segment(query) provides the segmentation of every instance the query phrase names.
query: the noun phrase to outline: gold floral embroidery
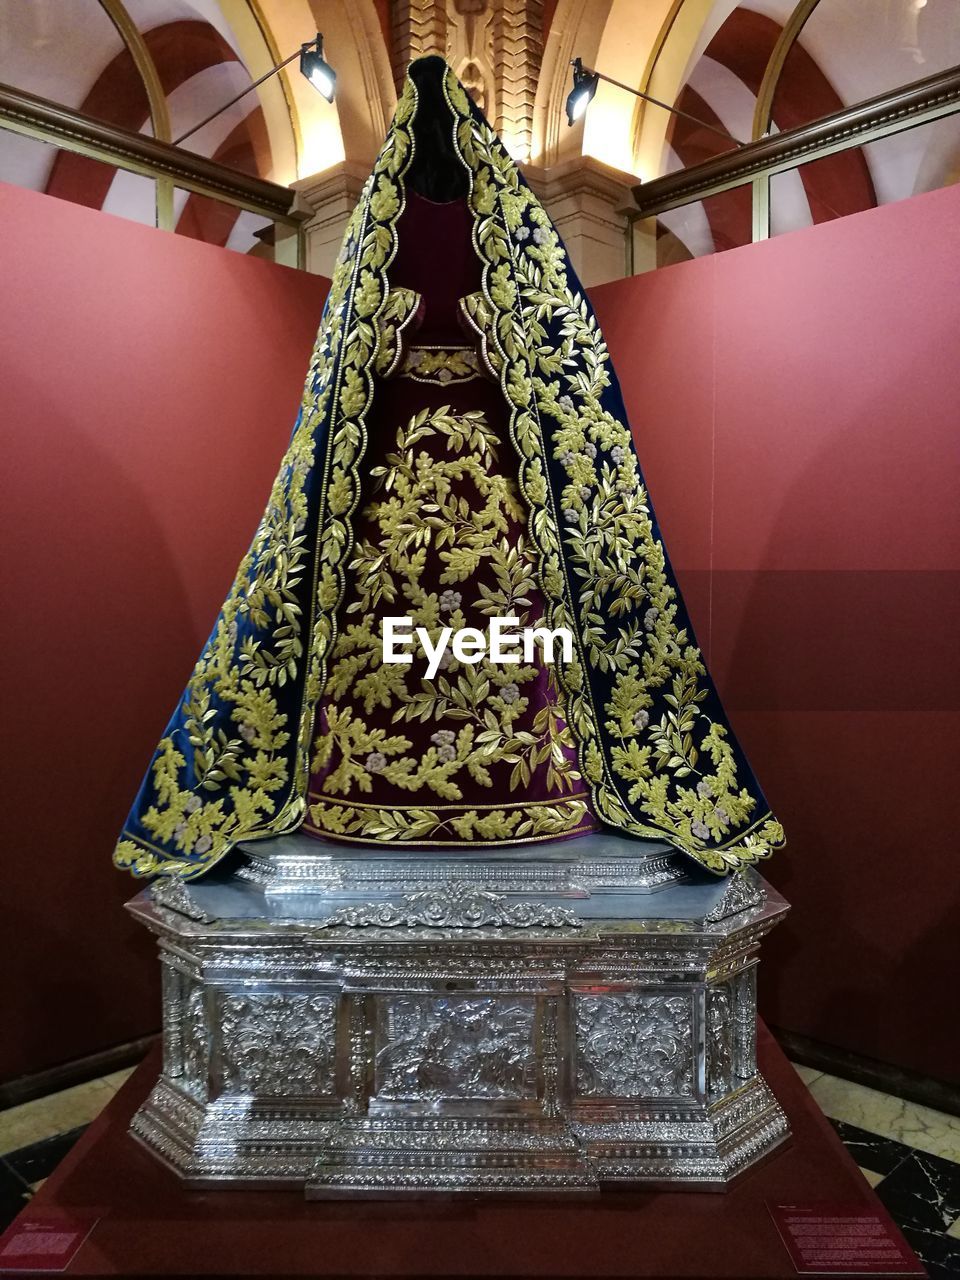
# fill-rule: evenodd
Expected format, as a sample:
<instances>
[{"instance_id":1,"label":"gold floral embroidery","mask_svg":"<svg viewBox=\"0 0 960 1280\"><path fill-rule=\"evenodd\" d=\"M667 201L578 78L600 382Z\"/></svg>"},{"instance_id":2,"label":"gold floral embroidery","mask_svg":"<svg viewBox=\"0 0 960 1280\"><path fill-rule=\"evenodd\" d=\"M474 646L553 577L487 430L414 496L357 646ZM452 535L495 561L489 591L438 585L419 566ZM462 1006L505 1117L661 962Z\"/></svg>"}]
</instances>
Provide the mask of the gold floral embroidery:
<instances>
[{"instance_id":1,"label":"gold floral embroidery","mask_svg":"<svg viewBox=\"0 0 960 1280\"><path fill-rule=\"evenodd\" d=\"M375 364L376 373L382 377L388 377L395 373L403 360L405 348L404 337L419 314L421 302L421 294L409 288L394 288L389 290L379 322L379 346Z\"/></svg>"},{"instance_id":2,"label":"gold floral embroidery","mask_svg":"<svg viewBox=\"0 0 960 1280\"><path fill-rule=\"evenodd\" d=\"M337 840L380 841L432 846L474 844L481 846L551 840L576 830L587 814L586 791L563 800L548 803L519 801L511 806L393 806L387 808L327 799L309 807L310 816L318 832Z\"/></svg>"},{"instance_id":3,"label":"gold floral embroidery","mask_svg":"<svg viewBox=\"0 0 960 1280\"><path fill-rule=\"evenodd\" d=\"M484 264L484 289L462 304L465 317L481 336L483 360L505 393L519 464L519 490L529 514L527 530L550 627L569 626L577 639L575 659L558 670L566 711L597 812L606 823L640 835L666 838L712 869L722 872L765 855L783 841L782 829L740 779L741 769L698 650L686 630L613 384L607 351L591 310L568 272L556 232L490 128L476 119L462 88L448 70L443 82L460 154L470 177L476 244ZM388 300L388 271L396 246L394 225L403 205L403 175L412 153L410 123L416 108L416 88L408 75L390 131L349 226L308 377L300 418L259 529L170 729L161 744L114 859L137 873L201 874L236 842L292 830L304 817L314 707L326 683L326 660L339 641L339 617L375 372L396 360L400 322L415 311Z\"/></svg>"},{"instance_id":4,"label":"gold floral embroidery","mask_svg":"<svg viewBox=\"0 0 960 1280\"><path fill-rule=\"evenodd\" d=\"M537 546L540 582L547 597L549 626L575 625L577 660L558 671L597 813L608 824L643 836L666 837L711 869L722 872L764 856L783 841L782 828L738 780L737 762L724 725L703 711L702 704L713 697L698 648L677 621L678 605L638 471L627 423L604 406L601 398L612 382L607 349L586 299L571 286L562 246L548 218L488 125L476 119L460 83L447 73L444 92L455 115L454 139L471 178L470 202L477 222L475 240L485 264L483 296L463 300L464 316L481 337L486 361L497 374L511 409L511 433L520 457L520 486L531 505L530 528ZM557 493L546 465L545 421L558 424L551 434L553 457L566 479ZM597 707L597 675L611 678L601 707Z\"/></svg>"},{"instance_id":5,"label":"gold floral embroidery","mask_svg":"<svg viewBox=\"0 0 960 1280\"><path fill-rule=\"evenodd\" d=\"M432 682L422 678L422 653L410 665L383 663L380 620L386 611L400 611L436 643L441 628L466 626L466 609L488 616L516 616L521 628L531 624L532 556L522 535L508 536L527 515L514 483L497 469L497 438L481 412L452 413L447 406L418 413L396 432L396 449L370 474L381 495L363 513L376 532L359 540L350 568L357 587L332 654L326 691L326 727L316 740L313 771L330 768L323 782L323 797L345 797L372 791L374 777L408 792L430 792L443 803L462 801L461 779L492 788L491 764L511 765L509 790L522 793L537 772L550 792L572 791L580 779L569 758L572 739L552 680L549 700L532 715L526 689L540 674L537 666L459 663L452 655ZM587 811L582 801L551 806L528 816L523 798L481 818L465 803L457 815L429 818L435 807L422 800L408 818L383 819L383 808L327 811L325 801L314 794L310 814L320 830L370 839L419 839L439 833L484 841L540 837L549 831L575 829ZM366 719L376 708L390 711L393 724L428 722L436 726L429 748L414 756L409 737L370 725ZM428 552L439 562L441 591L429 591L422 585ZM482 565L485 580L470 586Z\"/></svg>"},{"instance_id":6,"label":"gold floral embroidery","mask_svg":"<svg viewBox=\"0 0 960 1280\"><path fill-rule=\"evenodd\" d=\"M399 375L409 377L419 382L446 385L470 381L482 375L479 356L473 347L442 347L414 346L409 349Z\"/></svg>"},{"instance_id":7,"label":"gold floral embroidery","mask_svg":"<svg viewBox=\"0 0 960 1280\"><path fill-rule=\"evenodd\" d=\"M402 205L396 180L412 155L409 123L417 101L411 92L401 103L374 170L348 226L305 387L300 416L254 542L243 561L215 629L196 666L177 716L158 748L148 775L147 793L117 845L114 862L142 876L162 871L188 878L201 874L238 842L293 830L304 818L313 709L325 679L325 656L336 635L336 610L344 589L343 559L349 543L348 517L358 485L356 469L365 441L364 421L372 398L372 366L381 347L396 340L397 324L411 309L398 290L397 311L388 309L386 268L396 249L393 226ZM308 513L324 531L324 538L305 536ZM319 464L321 494L311 507L310 491Z\"/></svg>"},{"instance_id":8,"label":"gold floral embroidery","mask_svg":"<svg viewBox=\"0 0 960 1280\"><path fill-rule=\"evenodd\" d=\"M460 300L459 308L462 319L468 330L472 330L479 340L481 357L485 368L493 379L499 382L499 374L502 363L497 355L495 345L492 340L493 328L493 312L483 292L479 291L469 295Z\"/></svg>"}]
</instances>

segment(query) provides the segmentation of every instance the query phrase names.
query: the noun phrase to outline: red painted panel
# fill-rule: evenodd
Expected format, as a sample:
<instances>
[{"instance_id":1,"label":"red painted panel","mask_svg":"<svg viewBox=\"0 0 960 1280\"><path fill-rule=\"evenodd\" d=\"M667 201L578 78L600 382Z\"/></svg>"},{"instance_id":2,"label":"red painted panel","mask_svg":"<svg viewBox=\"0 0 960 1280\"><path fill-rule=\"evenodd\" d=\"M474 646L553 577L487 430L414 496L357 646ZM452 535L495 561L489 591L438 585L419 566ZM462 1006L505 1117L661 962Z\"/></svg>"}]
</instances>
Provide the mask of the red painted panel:
<instances>
[{"instance_id":1,"label":"red painted panel","mask_svg":"<svg viewBox=\"0 0 960 1280\"><path fill-rule=\"evenodd\" d=\"M956 569L960 539L956 498L960 477L956 405L960 378L955 337L960 328L960 261L952 250L960 196L948 188L716 258L717 397L716 564L720 568Z\"/></svg>"},{"instance_id":2,"label":"red painted panel","mask_svg":"<svg viewBox=\"0 0 960 1280\"><path fill-rule=\"evenodd\" d=\"M795 909L769 942L762 997L771 1022L825 1042L945 1080L958 1080L958 1021L945 1015L942 990L929 975L951 971L956 934L955 745L960 726L957 658L960 551L960 454L956 423L960 370L954 349L960 322L960 266L950 249L960 209L956 187L592 291L621 378L660 518L677 562L707 568L710 580L711 664L731 717L788 837L788 849L767 867ZM683 527L713 530L709 549L690 562ZM710 371L699 363L712 344L716 354ZM698 314L694 343L688 346L689 315Z\"/></svg>"},{"instance_id":3,"label":"red painted panel","mask_svg":"<svg viewBox=\"0 0 960 1280\"><path fill-rule=\"evenodd\" d=\"M5 726L4 902L15 923L0 932L4 976L0 1076L16 1077L156 1029L155 966L148 941L120 907L136 886L110 866L110 850L145 767L259 519L291 428L328 281L157 231L24 190L0 185L0 271L6 300L0 319L7 620L3 701Z\"/></svg>"},{"instance_id":4,"label":"red painted panel","mask_svg":"<svg viewBox=\"0 0 960 1280\"><path fill-rule=\"evenodd\" d=\"M702 639L712 614L711 658L738 730L787 829L790 847L769 869L795 905L791 920L773 935L763 991L768 1013L779 1025L946 1079L960 1060L932 973L948 972L956 836L949 807L958 700L945 682L957 623L946 610L958 556L954 406L960 398L960 371L952 351L960 306L956 262L944 253L960 211L956 188L593 291L624 387L654 501ZM7 721L10 750L5 901L17 924L3 935L4 1024L2 1075L35 1069L141 1034L155 1024L154 967L147 942L118 909L133 886L109 866L109 850L149 753L182 686L259 515L294 412L326 282L23 191L0 187L0 268L9 300L0 323L8 530Z\"/></svg>"},{"instance_id":5,"label":"red painted panel","mask_svg":"<svg viewBox=\"0 0 960 1280\"><path fill-rule=\"evenodd\" d=\"M739 713L735 723L763 768L764 781L788 831L789 847L768 874L793 905L793 911L770 937L761 974L761 1002L768 1020L856 1053L957 1084L960 1048L954 998L939 976L956 972L957 928L957 876L951 800L956 793L957 712L849 711L837 712Z\"/></svg>"}]
</instances>

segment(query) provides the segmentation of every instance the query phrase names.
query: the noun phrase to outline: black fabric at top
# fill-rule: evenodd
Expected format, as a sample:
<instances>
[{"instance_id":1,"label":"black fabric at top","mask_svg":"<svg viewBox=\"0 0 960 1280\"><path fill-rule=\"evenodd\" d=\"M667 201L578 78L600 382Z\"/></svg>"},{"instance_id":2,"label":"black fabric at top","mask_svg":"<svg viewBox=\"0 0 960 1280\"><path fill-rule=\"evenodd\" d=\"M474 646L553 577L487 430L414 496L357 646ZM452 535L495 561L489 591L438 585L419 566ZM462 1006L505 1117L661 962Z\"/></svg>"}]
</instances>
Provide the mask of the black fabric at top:
<instances>
[{"instance_id":1,"label":"black fabric at top","mask_svg":"<svg viewBox=\"0 0 960 1280\"><path fill-rule=\"evenodd\" d=\"M447 65L439 56L429 56L414 61L408 71L417 88L418 102L412 129L414 140L414 156L406 176L406 183L420 195L437 202L447 202L467 196L469 189L468 175L454 148L452 137L454 120L444 96L442 84Z\"/></svg>"}]
</instances>

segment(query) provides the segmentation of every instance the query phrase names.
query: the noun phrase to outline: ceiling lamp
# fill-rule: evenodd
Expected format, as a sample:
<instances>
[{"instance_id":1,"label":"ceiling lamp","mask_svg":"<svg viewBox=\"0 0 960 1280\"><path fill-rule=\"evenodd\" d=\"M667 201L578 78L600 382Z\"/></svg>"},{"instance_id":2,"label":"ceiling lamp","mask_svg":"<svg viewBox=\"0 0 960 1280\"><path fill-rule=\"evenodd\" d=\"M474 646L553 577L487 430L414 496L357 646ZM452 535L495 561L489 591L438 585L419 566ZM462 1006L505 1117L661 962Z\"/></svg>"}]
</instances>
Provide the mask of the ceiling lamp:
<instances>
[{"instance_id":1,"label":"ceiling lamp","mask_svg":"<svg viewBox=\"0 0 960 1280\"><path fill-rule=\"evenodd\" d=\"M336 86L336 73L323 57L323 36L318 32L315 41L302 45L300 57L300 71L328 102L332 102L335 94Z\"/></svg>"},{"instance_id":2,"label":"ceiling lamp","mask_svg":"<svg viewBox=\"0 0 960 1280\"><path fill-rule=\"evenodd\" d=\"M323 38L321 33L317 33L315 40L303 44L300 49L273 67L219 108L174 140L175 146L182 143L280 70L299 57L301 72L329 103L333 101L336 87L336 73L323 57Z\"/></svg>"},{"instance_id":3,"label":"ceiling lamp","mask_svg":"<svg viewBox=\"0 0 960 1280\"><path fill-rule=\"evenodd\" d=\"M584 68L581 59L577 58L572 62L573 72L573 86L566 102L567 123L571 126L583 116L589 104L596 92L599 79L599 75Z\"/></svg>"}]
</instances>

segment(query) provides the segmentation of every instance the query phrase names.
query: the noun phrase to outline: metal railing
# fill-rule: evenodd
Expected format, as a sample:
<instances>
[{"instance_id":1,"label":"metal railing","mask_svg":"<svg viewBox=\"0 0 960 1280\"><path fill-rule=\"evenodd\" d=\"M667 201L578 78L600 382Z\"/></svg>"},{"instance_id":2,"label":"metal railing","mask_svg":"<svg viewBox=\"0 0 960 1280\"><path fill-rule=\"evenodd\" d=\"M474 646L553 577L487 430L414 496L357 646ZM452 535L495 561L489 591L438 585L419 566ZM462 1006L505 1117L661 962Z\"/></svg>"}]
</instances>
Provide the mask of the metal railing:
<instances>
[{"instance_id":1,"label":"metal railing","mask_svg":"<svg viewBox=\"0 0 960 1280\"><path fill-rule=\"evenodd\" d=\"M954 67L784 132L772 134L687 168L633 187L636 208L628 210L628 267L633 274L633 223L752 183L753 241L770 237L770 180L776 174L960 112L960 67Z\"/></svg>"},{"instance_id":2,"label":"metal railing","mask_svg":"<svg viewBox=\"0 0 960 1280\"><path fill-rule=\"evenodd\" d=\"M183 148L111 124L8 85L0 84L0 127L154 180L156 184L156 226L166 230L174 230L173 195L175 187L228 204L269 219L274 224L274 260L302 268L305 264L304 222L312 215L296 193L280 185L225 166Z\"/></svg>"},{"instance_id":3,"label":"metal railing","mask_svg":"<svg viewBox=\"0 0 960 1280\"><path fill-rule=\"evenodd\" d=\"M633 224L747 184L752 184L753 241L770 237L770 180L776 174L960 112L960 67L954 67L784 132L769 135L685 169L634 186L635 207L626 211L628 272L635 272ZM173 191L178 187L268 218L274 224L274 259L291 266L305 266L304 224L312 214L295 193L283 186L234 170L190 151L146 135L132 132L11 86L0 84L0 127L155 180L157 227L174 230Z\"/></svg>"}]
</instances>

